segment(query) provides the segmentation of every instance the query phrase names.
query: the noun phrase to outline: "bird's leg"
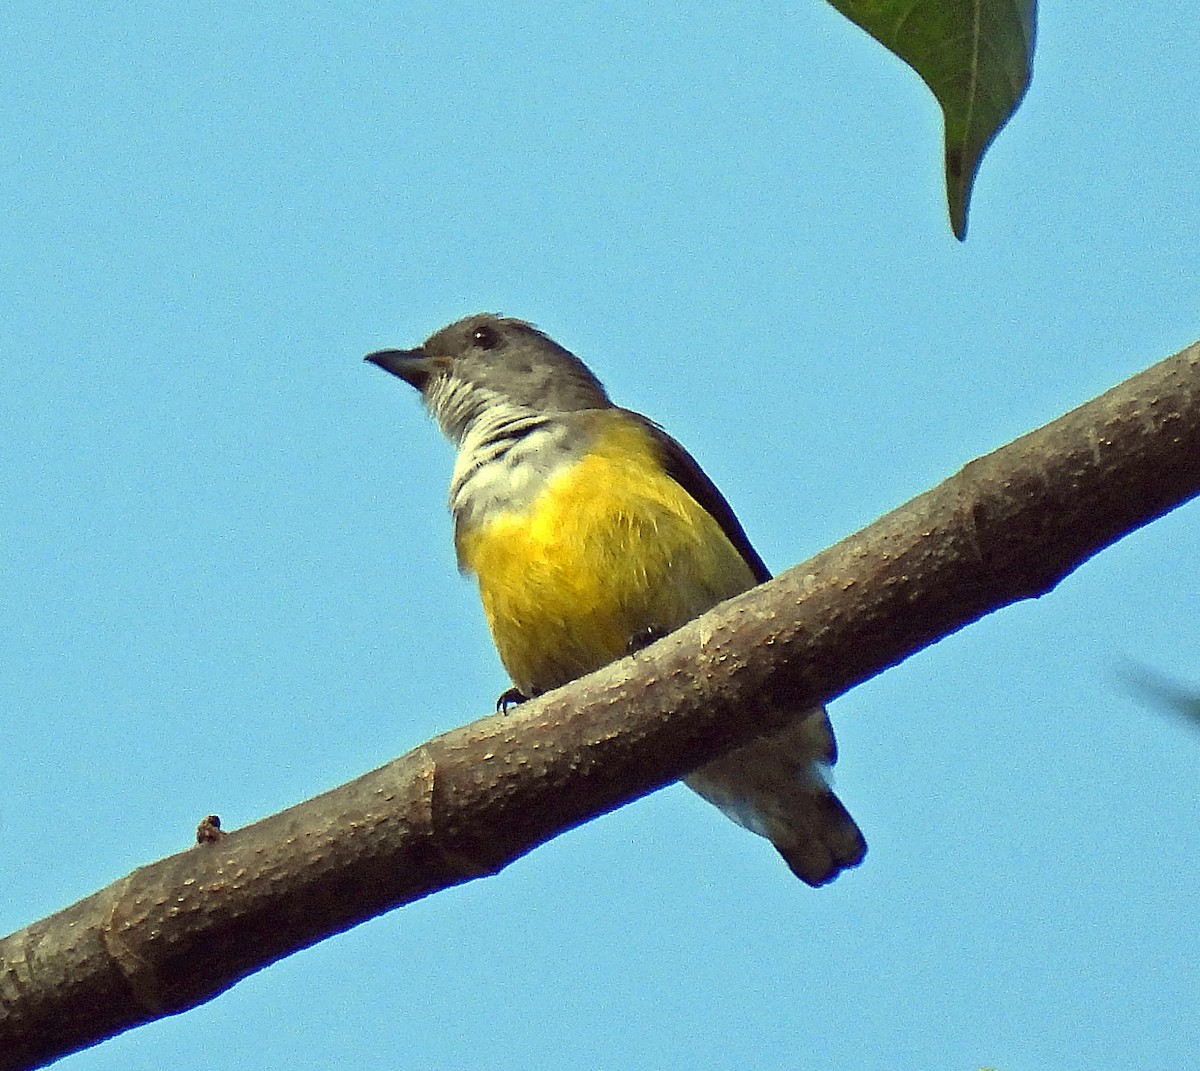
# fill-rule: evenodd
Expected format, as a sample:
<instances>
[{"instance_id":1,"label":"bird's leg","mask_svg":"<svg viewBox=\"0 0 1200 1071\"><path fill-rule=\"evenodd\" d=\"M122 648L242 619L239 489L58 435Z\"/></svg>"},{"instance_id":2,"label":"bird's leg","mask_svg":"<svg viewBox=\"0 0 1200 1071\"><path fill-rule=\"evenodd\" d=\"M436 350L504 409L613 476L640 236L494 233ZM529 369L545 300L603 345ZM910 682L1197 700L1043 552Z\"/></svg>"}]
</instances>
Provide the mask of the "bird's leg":
<instances>
[{"instance_id":1,"label":"bird's leg","mask_svg":"<svg viewBox=\"0 0 1200 1071\"><path fill-rule=\"evenodd\" d=\"M628 638L625 654L630 655L641 650L667 635L667 631L657 626L647 626L640 629Z\"/></svg>"},{"instance_id":2,"label":"bird's leg","mask_svg":"<svg viewBox=\"0 0 1200 1071\"><path fill-rule=\"evenodd\" d=\"M525 696L520 690L515 687L510 687L499 696L496 702L496 709L498 713L507 714L511 708L516 706L526 701L529 697Z\"/></svg>"}]
</instances>

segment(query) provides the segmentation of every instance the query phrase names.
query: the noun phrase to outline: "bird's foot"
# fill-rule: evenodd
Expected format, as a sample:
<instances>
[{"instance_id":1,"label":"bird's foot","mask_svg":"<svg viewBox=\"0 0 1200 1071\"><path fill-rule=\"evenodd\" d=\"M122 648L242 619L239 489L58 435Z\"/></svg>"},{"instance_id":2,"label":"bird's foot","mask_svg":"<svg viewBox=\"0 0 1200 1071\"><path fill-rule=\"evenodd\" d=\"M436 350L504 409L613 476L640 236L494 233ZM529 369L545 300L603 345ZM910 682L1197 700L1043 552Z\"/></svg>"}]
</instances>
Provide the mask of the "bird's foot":
<instances>
[{"instance_id":1,"label":"bird's foot","mask_svg":"<svg viewBox=\"0 0 1200 1071\"><path fill-rule=\"evenodd\" d=\"M510 709L524 702L528 699L520 690L515 687L511 687L501 694L496 701L496 708L497 712L504 714L508 713Z\"/></svg>"},{"instance_id":2,"label":"bird's foot","mask_svg":"<svg viewBox=\"0 0 1200 1071\"><path fill-rule=\"evenodd\" d=\"M667 635L667 631L657 626L648 626L639 630L629 637L626 646L626 654L631 655L641 650Z\"/></svg>"}]
</instances>

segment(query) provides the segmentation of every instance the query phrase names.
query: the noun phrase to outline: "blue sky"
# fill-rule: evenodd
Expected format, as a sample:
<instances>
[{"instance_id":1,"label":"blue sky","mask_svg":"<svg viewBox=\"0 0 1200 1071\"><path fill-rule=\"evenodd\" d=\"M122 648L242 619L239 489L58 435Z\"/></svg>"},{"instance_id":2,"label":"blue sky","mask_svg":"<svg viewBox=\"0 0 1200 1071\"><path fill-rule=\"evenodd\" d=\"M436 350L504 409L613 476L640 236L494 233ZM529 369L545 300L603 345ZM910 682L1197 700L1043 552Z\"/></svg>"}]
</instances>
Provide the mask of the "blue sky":
<instances>
[{"instance_id":1,"label":"blue sky","mask_svg":"<svg viewBox=\"0 0 1200 1071\"><path fill-rule=\"evenodd\" d=\"M943 201L939 115L918 78L825 4L604 6L557 19L536 3L167 5L36 5L16 0L2 14L0 341L8 376L0 400L0 931L16 929L189 842L198 818L214 810L233 828L327 789L488 710L505 685L470 584L456 574L444 501L452 455L409 390L360 361L369 349L413 344L458 315L489 309L533 320L592 364L618 401L653 415L689 447L726 493L770 566L792 566L991 450L1200 337L1200 126L1194 70L1200 27L1189 4L1149 0L1137 15L1071 0L1042 10L1033 89L983 164L965 247L950 237ZM1200 509L1193 503L1109 549L1044 598L996 613L835 702L839 789L871 843L865 865L819 892L796 883L770 849L676 786L561 837L500 874L400 910L269 968L208 1005L69 1058L72 1071L413 1065L440 1068L858 1069L1175 1067L1200 1060L1195 891L1200 885L1200 732L1137 699L1129 667L1148 666L1200 687Z\"/></svg>"}]
</instances>

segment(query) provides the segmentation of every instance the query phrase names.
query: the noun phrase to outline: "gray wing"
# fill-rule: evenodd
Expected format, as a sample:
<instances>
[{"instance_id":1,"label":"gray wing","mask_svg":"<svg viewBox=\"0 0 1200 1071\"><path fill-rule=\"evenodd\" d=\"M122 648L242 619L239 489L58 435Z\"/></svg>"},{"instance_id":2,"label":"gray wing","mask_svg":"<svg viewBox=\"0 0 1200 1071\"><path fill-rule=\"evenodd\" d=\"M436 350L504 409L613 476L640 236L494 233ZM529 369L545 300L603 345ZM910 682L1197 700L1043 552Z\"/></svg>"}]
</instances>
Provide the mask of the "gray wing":
<instances>
[{"instance_id":1,"label":"gray wing","mask_svg":"<svg viewBox=\"0 0 1200 1071\"><path fill-rule=\"evenodd\" d=\"M771 579L771 573L749 540L741 524L727 501L717 487L683 446L655 422L630 410L623 411L650 433L660 448L664 467L670 476L717 521L726 536L748 564L758 584Z\"/></svg>"},{"instance_id":2,"label":"gray wing","mask_svg":"<svg viewBox=\"0 0 1200 1071\"><path fill-rule=\"evenodd\" d=\"M796 876L817 887L831 881L838 873L861 862L867 845L856 823L827 783L825 772L836 760L836 742L826 712L820 708L800 713L791 725L773 736L760 738L698 769L683 782L740 824L771 841ZM666 472L719 523L721 529L749 566L758 583L771 579L771 574L749 540L727 500L682 445L652 420L626 410L657 441Z\"/></svg>"}]
</instances>

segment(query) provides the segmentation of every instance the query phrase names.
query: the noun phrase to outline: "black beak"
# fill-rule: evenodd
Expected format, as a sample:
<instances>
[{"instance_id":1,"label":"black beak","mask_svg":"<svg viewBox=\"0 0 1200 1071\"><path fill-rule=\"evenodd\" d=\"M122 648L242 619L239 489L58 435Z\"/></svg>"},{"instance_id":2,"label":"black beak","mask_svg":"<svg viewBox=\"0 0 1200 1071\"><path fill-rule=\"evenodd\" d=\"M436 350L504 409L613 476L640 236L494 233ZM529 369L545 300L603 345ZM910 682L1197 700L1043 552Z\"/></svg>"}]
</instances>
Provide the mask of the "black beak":
<instances>
[{"instance_id":1,"label":"black beak","mask_svg":"<svg viewBox=\"0 0 1200 1071\"><path fill-rule=\"evenodd\" d=\"M365 360L404 380L418 390L423 391L434 369L433 363L422 348L410 350L382 350L367 355Z\"/></svg>"}]
</instances>

